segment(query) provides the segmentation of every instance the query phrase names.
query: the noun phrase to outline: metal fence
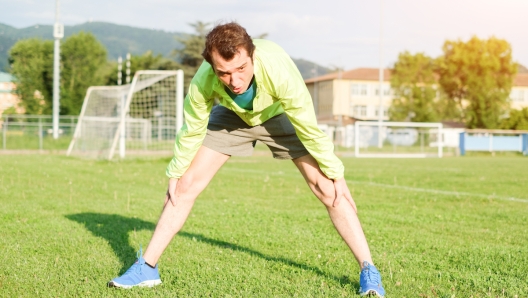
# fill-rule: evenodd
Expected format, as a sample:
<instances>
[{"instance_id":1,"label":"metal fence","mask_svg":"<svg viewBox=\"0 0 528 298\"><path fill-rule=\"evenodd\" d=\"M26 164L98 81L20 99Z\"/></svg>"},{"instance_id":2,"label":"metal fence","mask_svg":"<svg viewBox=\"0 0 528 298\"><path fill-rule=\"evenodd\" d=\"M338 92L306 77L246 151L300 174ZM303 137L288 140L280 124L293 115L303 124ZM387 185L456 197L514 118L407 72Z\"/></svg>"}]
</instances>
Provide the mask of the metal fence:
<instances>
[{"instance_id":1,"label":"metal fence","mask_svg":"<svg viewBox=\"0 0 528 298\"><path fill-rule=\"evenodd\" d=\"M48 150L56 150L61 151L67 149L70 142L78 120L78 116L59 116L59 139L53 139L52 126L52 115L2 115L0 118L1 145L1 149L5 151Z\"/></svg>"}]
</instances>

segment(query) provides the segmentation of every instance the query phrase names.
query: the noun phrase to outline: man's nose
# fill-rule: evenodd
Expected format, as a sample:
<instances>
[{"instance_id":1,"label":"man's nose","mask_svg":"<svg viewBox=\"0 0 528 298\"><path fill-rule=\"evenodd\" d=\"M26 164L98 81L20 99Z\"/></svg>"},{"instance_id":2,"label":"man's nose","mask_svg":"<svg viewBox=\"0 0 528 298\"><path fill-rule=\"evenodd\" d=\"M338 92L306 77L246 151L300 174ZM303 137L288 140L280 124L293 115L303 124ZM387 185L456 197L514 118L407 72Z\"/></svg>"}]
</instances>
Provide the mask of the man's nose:
<instances>
[{"instance_id":1,"label":"man's nose","mask_svg":"<svg viewBox=\"0 0 528 298\"><path fill-rule=\"evenodd\" d=\"M239 86L241 80L241 76L238 74L233 74L231 77L231 85L234 86L238 87L238 84Z\"/></svg>"}]
</instances>

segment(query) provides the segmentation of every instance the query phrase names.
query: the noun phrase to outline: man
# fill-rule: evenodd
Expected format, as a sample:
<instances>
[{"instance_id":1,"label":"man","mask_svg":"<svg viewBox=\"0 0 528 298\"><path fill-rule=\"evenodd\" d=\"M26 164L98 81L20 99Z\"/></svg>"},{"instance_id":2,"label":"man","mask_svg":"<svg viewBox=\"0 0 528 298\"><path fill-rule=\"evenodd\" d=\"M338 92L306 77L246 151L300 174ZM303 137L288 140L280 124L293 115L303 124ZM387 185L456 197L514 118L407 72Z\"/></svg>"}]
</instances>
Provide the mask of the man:
<instances>
[{"instance_id":1,"label":"man","mask_svg":"<svg viewBox=\"0 0 528 298\"><path fill-rule=\"evenodd\" d=\"M251 39L244 28L236 23L228 23L215 27L207 36L205 49L202 55L206 61L201 66L191 82L184 106L185 124L177 134L174 151L174 156L167 169L169 181L164 208L153 235L144 255L139 252L138 260L125 274L109 282L109 286L128 288L135 286L153 286L161 283L157 263L161 255L177 232L181 229L197 197L230 156L250 156L257 140L267 144L276 159L292 159L313 192L325 206L336 229L353 253L361 268L360 281L360 291L362 295L374 294L384 296L380 274L374 266L366 240L358 219L356 206L344 179L344 167L333 151L333 145L326 135L318 128L311 98L298 69L282 48L270 41ZM214 99L219 99L220 105L213 107Z\"/></svg>"}]
</instances>

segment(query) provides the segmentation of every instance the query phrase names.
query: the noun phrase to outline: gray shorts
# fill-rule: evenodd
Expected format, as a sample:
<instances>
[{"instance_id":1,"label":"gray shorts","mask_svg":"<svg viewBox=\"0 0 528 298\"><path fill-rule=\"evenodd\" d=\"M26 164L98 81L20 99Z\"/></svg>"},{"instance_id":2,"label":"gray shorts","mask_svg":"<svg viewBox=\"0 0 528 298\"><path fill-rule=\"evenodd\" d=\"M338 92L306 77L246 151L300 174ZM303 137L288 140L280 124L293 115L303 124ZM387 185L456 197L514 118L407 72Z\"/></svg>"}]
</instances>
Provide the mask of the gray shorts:
<instances>
[{"instance_id":1,"label":"gray shorts","mask_svg":"<svg viewBox=\"0 0 528 298\"><path fill-rule=\"evenodd\" d=\"M236 113L222 106L218 105L212 108L209 120L207 134L203 142L204 146L221 153L233 156L251 156L256 142L259 141L267 145L272 152L274 158L281 159L293 159L307 155L309 153L296 135L294 127L284 113L270 119L260 125L254 126L250 126L243 121Z\"/></svg>"}]
</instances>

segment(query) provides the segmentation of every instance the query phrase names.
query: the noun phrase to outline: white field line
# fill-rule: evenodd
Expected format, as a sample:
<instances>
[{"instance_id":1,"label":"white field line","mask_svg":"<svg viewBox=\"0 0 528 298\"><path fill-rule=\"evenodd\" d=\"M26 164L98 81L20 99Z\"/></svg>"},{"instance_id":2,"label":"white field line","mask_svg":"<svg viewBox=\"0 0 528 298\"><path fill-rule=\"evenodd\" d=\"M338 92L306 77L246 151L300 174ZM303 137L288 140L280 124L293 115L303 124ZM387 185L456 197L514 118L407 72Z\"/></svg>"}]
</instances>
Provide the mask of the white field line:
<instances>
[{"instance_id":1,"label":"white field line","mask_svg":"<svg viewBox=\"0 0 528 298\"><path fill-rule=\"evenodd\" d=\"M399 189L416 192L420 192L453 196L459 197L460 196L476 197L490 199L494 199L508 201L514 201L519 202L528 203L528 199L517 198L513 197L502 196L474 193L454 191L449 191L432 189L412 187L371 182L359 181L349 180L345 180L349 183L356 184L360 184L381 187L386 188Z\"/></svg>"},{"instance_id":2,"label":"white field line","mask_svg":"<svg viewBox=\"0 0 528 298\"><path fill-rule=\"evenodd\" d=\"M453 191L440 190L434 189L413 187L380 183L363 181L352 180L346 179L347 183L354 184L359 184L384 188L399 189L408 191L413 192L419 192L443 195L459 197L461 196L470 197L475 197L489 199L493 199L507 201L513 201L517 202L528 203L528 199L519 198L504 196L500 196L493 194L485 194L465 192ZM275 172L271 172L260 170L249 169L233 168L224 168L221 170L225 170L237 172L254 173L277 176L285 176L302 178L299 172L295 175L291 173L281 171Z\"/></svg>"}]
</instances>

